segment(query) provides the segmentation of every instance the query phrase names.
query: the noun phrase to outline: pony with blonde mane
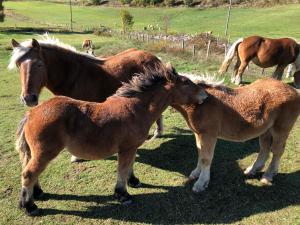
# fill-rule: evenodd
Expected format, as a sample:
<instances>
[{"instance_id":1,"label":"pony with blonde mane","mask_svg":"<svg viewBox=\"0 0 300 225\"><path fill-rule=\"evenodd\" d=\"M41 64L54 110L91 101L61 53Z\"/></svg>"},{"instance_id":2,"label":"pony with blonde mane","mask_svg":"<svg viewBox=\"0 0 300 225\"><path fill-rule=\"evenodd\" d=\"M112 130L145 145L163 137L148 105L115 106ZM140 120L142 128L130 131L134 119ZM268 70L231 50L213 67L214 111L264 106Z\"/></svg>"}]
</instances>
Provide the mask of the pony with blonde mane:
<instances>
[{"instance_id":1,"label":"pony with blonde mane","mask_svg":"<svg viewBox=\"0 0 300 225\"><path fill-rule=\"evenodd\" d=\"M97 58L88 54L79 52L73 47L63 43L57 39L46 34L39 40L34 39L20 43L12 39L13 50L8 67L9 69L13 69L17 65L19 70L22 87L21 98L22 102L28 106L34 106L38 104L39 95L43 87L47 88L55 95L64 95L75 99L88 101L99 102L105 101L107 97L113 95L123 82L127 82L137 73L142 73L147 68L154 68L162 65L161 61L155 56L147 52L135 49L130 49L113 56L105 58ZM157 125L153 138L160 136L163 132L162 116L156 121ZM77 161L77 158L72 157L72 161Z\"/></svg>"},{"instance_id":2,"label":"pony with blonde mane","mask_svg":"<svg viewBox=\"0 0 300 225\"><path fill-rule=\"evenodd\" d=\"M132 196L127 193L127 183L131 186L136 187L140 186L140 182L133 172L133 165L137 149L147 138L149 130L152 124L170 104L201 104L204 99L201 94L203 89L185 77L178 75L172 66L166 68L159 68L155 70L148 70L143 74L134 77L129 83L125 83L117 90L116 94L101 103L81 101L62 96L53 98L35 107L27 113L25 117L20 123L17 134L16 148L19 152L23 167L21 179L22 185L20 200L20 207L25 209L26 213L30 215L35 215L39 212L33 198L38 198L43 192L37 179L51 160L52 160L66 147L72 154L84 159L94 160L106 158L118 152L117 182L115 188L115 195L121 203L128 204L132 202Z\"/></svg>"},{"instance_id":3,"label":"pony with blonde mane","mask_svg":"<svg viewBox=\"0 0 300 225\"><path fill-rule=\"evenodd\" d=\"M300 87L300 45L294 39L290 38L284 38L276 39L266 38L258 36L252 36L245 38L241 38L234 42L228 51L222 64L218 72L222 75L226 72L235 55L237 55L237 60L234 69L231 81L237 85L241 84L242 80L242 76L244 72L250 61L262 68L266 68L274 66L277 66L272 76L272 77L276 79L281 80L285 68L291 63L295 68L294 78L294 82L296 87ZM288 69L291 70L291 67Z\"/></svg>"},{"instance_id":4,"label":"pony with blonde mane","mask_svg":"<svg viewBox=\"0 0 300 225\"><path fill-rule=\"evenodd\" d=\"M189 75L188 77L204 89L207 96L203 104L173 104L172 106L180 112L195 135L198 152L198 162L197 167L189 175L190 180L198 179L192 188L196 192L203 191L208 185L210 178L210 169L214 153L216 142L218 138L226 140L240 142L259 137L260 151L254 163L245 170L245 175L253 175L262 170L271 152L273 153L272 161L262 176L261 181L265 183L272 182L274 176L278 172L280 159L284 151L286 141L291 130L300 112L300 96L298 91L292 87L280 81L271 78L258 80L249 85L232 89L223 85L219 81L215 82L211 78L208 83L206 78Z\"/></svg>"}]
</instances>

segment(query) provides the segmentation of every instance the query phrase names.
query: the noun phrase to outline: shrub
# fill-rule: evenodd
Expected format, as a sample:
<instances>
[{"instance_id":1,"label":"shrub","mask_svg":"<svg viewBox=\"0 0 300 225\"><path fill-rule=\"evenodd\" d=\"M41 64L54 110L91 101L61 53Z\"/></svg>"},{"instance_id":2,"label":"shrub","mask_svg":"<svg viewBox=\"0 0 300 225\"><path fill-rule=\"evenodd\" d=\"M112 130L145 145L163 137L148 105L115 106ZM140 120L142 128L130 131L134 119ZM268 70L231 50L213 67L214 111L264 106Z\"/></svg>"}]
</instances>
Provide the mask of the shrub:
<instances>
[{"instance_id":1,"label":"shrub","mask_svg":"<svg viewBox=\"0 0 300 225\"><path fill-rule=\"evenodd\" d=\"M164 0L164 4L167 6L173 6L175 4L175 0Z\"/></svg>"},{"instance_id":2,"label":"shrub","mask_svg":"<svg viewBox=\"0 0 300 225\"><path fill-rule=\"evenodd\" d=\"M131 0L120 0L121 4L123 4L123 5L125 4L129 4L133 1Z\"/></svg>"},{"instance_id":3,"label":"shrub","mask_svg":"<svg viewBox=\"0 0 300 225\"><path fill-rule=\"evenodd\" d=\"M192 6L193 2L193 0L184 0L184 4L189 7Z\"/></svg>"},{"instance_id":4,"label":"shrub","mask_svg":"<svg viewBox=\"0 0 300 225\"><path fill-rule=\"evenodd\" d=\"M126 31L130 30L130 28L131 30L134 23L133 18L133 16L126 10L121 10L120 13L121 20L123 33L126 33Z\"/></svg>"},{"instance_id":5,"label":"shrub","mask_svg":"<svg viewBox=\"0 0 300 225\"><path fill-rule=\"evenodd\" d=\"M90 0L90 3L93 5L100 5L101 4L101 0Z\"/></svg>"}]
</instances>

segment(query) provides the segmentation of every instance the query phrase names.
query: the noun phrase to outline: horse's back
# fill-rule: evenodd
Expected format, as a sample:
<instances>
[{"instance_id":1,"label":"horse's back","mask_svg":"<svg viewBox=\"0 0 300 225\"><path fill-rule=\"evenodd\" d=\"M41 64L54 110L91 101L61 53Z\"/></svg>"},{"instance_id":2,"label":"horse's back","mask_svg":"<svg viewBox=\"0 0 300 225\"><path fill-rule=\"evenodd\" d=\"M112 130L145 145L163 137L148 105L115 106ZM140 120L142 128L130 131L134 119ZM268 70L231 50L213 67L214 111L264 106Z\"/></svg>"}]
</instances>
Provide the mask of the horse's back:
<instances>
[{"instance_id":1,"label":"horse's back","mask_svg":"<svg viewBox=\"0 0 300 225\"><path fill-rule=\"evenodd\" d=\"M126 51L111 57L105 59L103 64L103 68L119 80L123 82L128 82L132 77L135 73L139 73L144 72L145 68L153 68L158 66L161 65L161 61L154 55L148 52L141 50L134 49L130 49Z\"/></svg>"}]
</instances>

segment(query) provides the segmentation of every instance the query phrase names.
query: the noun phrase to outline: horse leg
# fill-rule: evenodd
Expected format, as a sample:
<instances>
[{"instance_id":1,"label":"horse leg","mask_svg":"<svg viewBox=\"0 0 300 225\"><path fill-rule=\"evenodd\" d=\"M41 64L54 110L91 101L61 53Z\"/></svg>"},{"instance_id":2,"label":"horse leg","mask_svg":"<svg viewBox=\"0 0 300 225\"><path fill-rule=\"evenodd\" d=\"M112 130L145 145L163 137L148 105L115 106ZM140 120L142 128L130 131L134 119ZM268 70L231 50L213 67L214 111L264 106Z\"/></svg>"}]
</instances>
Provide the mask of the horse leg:
<instances>
[{"instance_id":1,"label":"horse leg","mask_svg":"<svg viewBox=\"0 0 300 225\"><path fill-rule=\"evenodd\" d=\"M140 180L134 175L133 166L134 160L133 160L129 169L129 172L128 185L133 188L137 188L141 186Z\"/></svg>"},{"instance_id":2,"label":"horse leg","mask_svg":"<svg viewBox=\"0 0 300 225\"><path fill-rule=\"evenodd\" d=\"M242 82L242 76L245 70L248 65L249 62L245 61L241 61L241 62L236 75L235 78L234 82L236 85L240 85Z\"/></svg>"},{"instance_id":3,"label":"horse leg","mask_svg":"<svg viewBox=\"0 0 300 225\"><path fill-rule=\"evenodd\" d=\"M287 65L278 65L275 70L272 76L274 79L281 80L282 78L283 72L284 74L284 70L286 66Z\"/></svg>"},{"instance_id":4,"label":"horse leg","mask_svg":"<svg viewBox=\"0 0 300 225\"><path fill-rule=\"evenodd\" d=\"M28 163L31 158L31 153L29 152L20 151L20 160L22 163L22 171L24 170ZM35 184L34 183L33 191L33 195L34 199L36 199L40 198L43 194L44 193L43 190L42 190L38 180L38 178Z\"/></svg>"},{"instance_id":5,"label":"horse leg","mask_svg":"<svg viewBox=\"0 0 300 225\"><path fill-rule=\"evenodd\" d=\"M37 191L37 188L41 190L38 191L42 191L38 183L38 176L43 172L47 165L54 157L54 155L52 158L50 154L44 155L46 154L36 154L38 155L32 157L22 172L21 181L22 185L20 197L19 206L21 208L25 208L26 214L33 216L38 214L38 208L34 202L34 191Z\"/></svg>"},{"instance_id":6,"label":"horse leg","mask_svg":"<svg viewBox=\"0 0 300 225\"><path fill-rule=\"evenodd\" d=\"M115 188L114 194L118 201L122 203L127 205L132 203L132 196L127 192L127 188L126 186L130 169L134 162L135 155L136 153L136 149L132 150L124 151L122 151L118 153L118 169L117 182Z\"/></svg>"},{"instance_id":7,"label":"horse leg","mask_svg":"<svg viewBox=\"0 0 300 225\"><path fill-rule=\"evenodd\" d=\"M196 138L197 143L198 153L200 155L198 159L198 165L200 165L200 169L201 171L198 179L196 183L194 184L193 189L194 192L200 192L204 190L207 188L210 178L210 168L213 157L215 145L217 140L216 137L212 137L207 135L194 134L199 137Z\"/></svg>"},{"instance_id":8,"label":"horse leg","mask_svg":"<svg viewBox=\"0 0 300 225\"><path fill-rule=\"evenodd\" d=\"M151 141L157 138L158 137L160 137L163 133L163 117L162 114L156 122L157 126L155 131L154 132L153 137L148 141Z\"/></svg>"},{"instance_id":9,"label":"horse leg","mask_svg":"<svg viewBox=\"0 0 300 225\"><path fill-rule=\"evenodd\" d=\"M273 135L273 142L271 146L271 150L273 154L271 163L270 163L268 168L265 172L262 177L261 182L264 183L268 184L272 182L273 178L278 172L279 167L280 159L283 154L285 147L286 139L287 139L284 135L284 137L275 138Z\"/></svg>"},{"instance_id":10,"label":"horse leg","mask_svg":"<svg viewBox=\"0 0 300 225\"><path fill-rule=\"evenodd\" d=\"M288 68L286 74L286 78L288 78L292 76L293 66L294 68L294 63L292 63L288 65Z\"/></svg>"},{"instance_id":11,"label":"horse leg","mask_svg":"<svg viewBox=\"0 0 300 225\"><path fill-rule=\"evenodd\" d=\"M278 171L280 159L284 151L286 140L288 136L290 128L289 130L285 129L286 130L282 131L279 132L273 129L272 132L273 141L271 146L271 150L273 154L271 163L270 164L268 168L263 175L261 181L263 183L268 183L272 182L274 175L276 175Z\"/></svg>"},{"instance_id":12,"label":"horse leg","mask_svg":"<svg viewBox=\"0 0 300 225\"><path fill-rule=\"evenodd\" d=\"M189 180L194 180L199 178L201 171L201 154L200 156L201 152L200 150L201 148L201 140L198 135L199 134L194 133L196 141L196 144L198 152L198 160L196 168L191 172L189 176Z\"/></svg>"},{"instance_id":13,"label":"horse leg","mask_svg":"<svg viewBox=\"0 0 300 225\"><path fill-rule=\"evenodd\" d=\"M271 131L268 131L260 136L259 137L260 151L257 157L257 158L253 164L247 168L244 172L245 175L249 175L251 176L256 174L257 172L262 170L264 166L267 159L268 159L271 146L272 142L272 136L270 132Z\"/></svg>"},{"instance_id":14,"label":"horse leg","mask_svg":"<svg viewBox=\"0 0 300 225\"><path fill-rule=\"evenodd\" d=\"M241 61L238 55L237 60L237 61L235 65L234 66L232 75L231 80L232 84L233 83L235 82L235 78L237 74L238 70L239 66L240 68Z\"/></svg>"}]
</instances>

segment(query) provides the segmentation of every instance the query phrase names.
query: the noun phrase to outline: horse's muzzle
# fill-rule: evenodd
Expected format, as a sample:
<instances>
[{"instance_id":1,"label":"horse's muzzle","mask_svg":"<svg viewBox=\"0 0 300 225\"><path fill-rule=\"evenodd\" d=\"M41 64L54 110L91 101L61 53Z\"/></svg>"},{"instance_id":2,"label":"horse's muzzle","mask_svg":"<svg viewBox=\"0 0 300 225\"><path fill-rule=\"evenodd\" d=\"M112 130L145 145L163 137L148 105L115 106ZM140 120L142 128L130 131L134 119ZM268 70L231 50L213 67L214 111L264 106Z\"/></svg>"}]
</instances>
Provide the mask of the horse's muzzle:
<instances>
[{"instance_id":1,"label":"horse's muzzle","mask_svg":"<svg viewBox=\"0 0 300 225\"><path fill-rule=\"evenodd\" d=\"M22 96L21 95L21 99L24 104L29 107L32 107L37 105L38 103L38 96L35 94L30 94L28 95L24 96L26 97Z\"/></svg>"}]
</instances>

